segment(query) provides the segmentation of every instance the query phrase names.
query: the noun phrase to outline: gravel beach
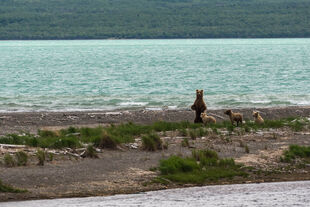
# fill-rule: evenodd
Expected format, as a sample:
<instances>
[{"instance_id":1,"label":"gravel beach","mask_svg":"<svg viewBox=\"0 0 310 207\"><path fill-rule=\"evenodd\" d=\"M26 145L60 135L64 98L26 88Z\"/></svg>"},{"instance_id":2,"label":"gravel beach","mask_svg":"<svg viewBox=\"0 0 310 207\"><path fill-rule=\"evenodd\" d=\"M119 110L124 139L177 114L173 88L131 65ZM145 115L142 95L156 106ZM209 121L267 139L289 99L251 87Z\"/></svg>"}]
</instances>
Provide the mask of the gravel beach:
<instances>
[{"instance_id":1,"label":"gravel beach","mask_svg":"<svg viewBox=\"0 0 310 207\"><path fill-rule=\"evenodd\" d=\"M229 142L219 136L212 135L191 140L192 148L181 147L182 139L174 132L170 132L162 138L170 144L168 150L149 152L145 151L140 148L135 149L130 147L122 146L117 150L104 150L99 155L99 159L80 159L72 157L59 158L42 166L32 165L10 168L0 165L0 178L3 182L19 188L27 189L28 193L0 193L0 201L37 199L48 198L93 196L110 195L122 193L135 193L144 191L191 186L174 184L166 185L157 184L145 185L145 183L151 181L158 174L149 170L150 168L158 165L159 160L174 154L189 155L193 148L207 147L216 151L222 157L232 157L238 162L265 170L279 169L279 156L291 144L310 145L310 129L306 129L301 132L295 132L289 129L275 129L275 130L258 132L242 135L232 134ZM158 121L169 121L173 122L186 121L194 122L194 112L189 110L178 111L174 110L153 111L147 110L134 110L132 111L94 111L72 112L46 112L0 113L0 134L27 132L36 133L38 129L56 130L70 126L87 126L92 127L114 123L120 123L133 122L143 124L148 124ZM244 118L252 120L252 110L260 111L264 119L278 119L288 117L310 117L310 106L303 107L264 108L254 109L234 109L233 111L244 113ZM208 184L241 183L298 180L310 180L310 166L299 170L295 170L283 174L261 175L250 176L246 179L237 179L230 181L217 182ZM224 114L225 109L220 110L208 110L209 114L214 115L218 121L229 119ZM249 146L250 153L246 153L240 142Z\"/></svg>"}]
</instances>

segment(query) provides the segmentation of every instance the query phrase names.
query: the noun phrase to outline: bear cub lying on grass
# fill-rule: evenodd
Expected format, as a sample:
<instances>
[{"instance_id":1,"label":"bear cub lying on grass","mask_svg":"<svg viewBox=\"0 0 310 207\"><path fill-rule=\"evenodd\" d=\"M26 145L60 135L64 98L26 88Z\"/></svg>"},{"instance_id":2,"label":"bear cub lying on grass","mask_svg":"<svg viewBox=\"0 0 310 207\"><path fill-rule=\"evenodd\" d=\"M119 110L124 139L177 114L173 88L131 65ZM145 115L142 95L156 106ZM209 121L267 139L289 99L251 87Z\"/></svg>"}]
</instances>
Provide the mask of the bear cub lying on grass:
<instances>
[{"instance_id":1,"label":"bear cub lying on grass","mask_svg":"<svg viewBox=\"0 0 310 207\"><path fill-rule=\"evenodd\" d=\"M255 123L258 124L263 124L264 122L264 120L259 113L260 112L257 112L253 111L253 114L252 114L254 118Z\"/></svg>"}]
</instances>

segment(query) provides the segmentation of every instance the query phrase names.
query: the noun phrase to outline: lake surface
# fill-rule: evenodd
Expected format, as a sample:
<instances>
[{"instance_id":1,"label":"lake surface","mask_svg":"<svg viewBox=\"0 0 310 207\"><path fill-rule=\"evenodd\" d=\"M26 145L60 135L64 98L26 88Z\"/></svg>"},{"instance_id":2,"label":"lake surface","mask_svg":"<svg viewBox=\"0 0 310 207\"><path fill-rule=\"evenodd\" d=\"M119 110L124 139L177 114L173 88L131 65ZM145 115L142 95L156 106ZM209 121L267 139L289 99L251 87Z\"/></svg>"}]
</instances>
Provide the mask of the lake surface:
<instances>
[{"instance_id":1,"label":"lake surface","mask_svg":"<svg viewBox=\"0 0 310 207\"><path fill-rule=\"evenodd\" d=\"M178 40L101 40L47 41L0 41L0 111L55 111L94 110L99 109L106 110L139 108L156 109L182 109L187 108L194 102L196 89L205 89L205 100L209 108L286 106L291 105L310 105L310 39L180 39Z\"/></svg>"},{"instance_id":2,"label":"lake surface","mask_svg":"<svg viewBox=\"0 0 310 207\"><path fill-rule=\"evenodd\" d=\"M273 183L251 184L229 185L212 186L177 189L150 192L138 194L122 195L103 197L73 198L67 199L41 200L32 201L0 203L0 207L59 207L81 207L88 206L86 207L129 206L145 206L149 207L154 206L159 207L186 206L190 207L205 206L233 206L238 207L242 206L246 207L259 206L279 206L283 207L302 206L309 206L310 200L310 181L302 181L298 182L285 182Z\"/></svg>"}]
</instances>

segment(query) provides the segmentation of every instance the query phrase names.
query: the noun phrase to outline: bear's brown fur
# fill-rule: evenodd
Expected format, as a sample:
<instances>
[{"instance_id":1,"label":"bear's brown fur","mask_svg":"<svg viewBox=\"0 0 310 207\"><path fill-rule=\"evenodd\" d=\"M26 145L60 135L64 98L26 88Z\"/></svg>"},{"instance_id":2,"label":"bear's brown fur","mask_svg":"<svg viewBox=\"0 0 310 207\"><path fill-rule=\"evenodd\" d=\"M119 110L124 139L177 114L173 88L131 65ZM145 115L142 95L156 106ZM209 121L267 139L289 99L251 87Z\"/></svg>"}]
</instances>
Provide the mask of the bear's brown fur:
<instances>
[{"instance_id":1,"label":"bear's brown fur","mask_svg":"<svg viewBox=\"0 0 310 207\"><path fill-rule=\"evenodd\" d=\"M201 117L203 121L203 122L205 125L208 124L216 124L216 119L212 116L208 116L204 111L202 114L201 112Z\"/></svg>"},{"instance_id":2,"label":"bear's brown fur","mask_svg":"<svg viewBox=\"0 0 310 207\"><path fill-rule=\"evenodd\" d=\"M232 110L228 110L223 113L227 115L230 117L231 123L233 126L235 121L236 121L238 127L239 123L241 123L242 125L243 119L243 115L239 113L233 113Z\"/></svg>"},{"instance_id":3,"label":"bear's brown fur","mask_svg":"<svg viewBox=\"0 0 310 207\"><path fill-rule=\"evenodd\" d=\"M201 115L201 113L206 111L207 109L207 107L203 99L203 90L198 90L197 88L196 93L196 99L194 103L191 107L191 109L196 111L196 115L195 118L194 123L203 123L203 121L200 115Z\"/></svg>"},{"instance_id":4,"label":"bear's brown fur","mask_svg":"<svg viewBox=\"0 0 310 207\"><path fill-rule=\"evenodd\" d=\"M255 123L258 124L263 124L264 122L264 120L259 113L260 112L257 112L253 111L253 114L252 114L254 118Z\"/></svg>"}]
</instances>

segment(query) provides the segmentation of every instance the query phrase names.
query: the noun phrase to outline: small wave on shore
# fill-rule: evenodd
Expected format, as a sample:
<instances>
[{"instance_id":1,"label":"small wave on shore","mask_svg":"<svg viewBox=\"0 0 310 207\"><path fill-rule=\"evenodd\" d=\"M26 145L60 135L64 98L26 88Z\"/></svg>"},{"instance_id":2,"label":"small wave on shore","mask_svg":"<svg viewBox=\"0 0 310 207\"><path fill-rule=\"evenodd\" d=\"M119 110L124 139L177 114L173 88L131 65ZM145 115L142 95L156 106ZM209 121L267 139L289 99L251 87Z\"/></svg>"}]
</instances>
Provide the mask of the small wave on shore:
<instances>
[{"instance_id":1,"label":"small wave on shore","mask_svg":"<svg viewBox=\"0 0 310 207\"><path fill-rule=\"evenodd\" d=\"M0 112L23 112L46 111L75 111L108 110L134 110L138 109L155 110L189 110L195 99L196 98L192 95L182 95L179 99L176 95L170 97L166 95L165 97L151 96L144 97L144 95L131 97L121 97L117 98L113 97L107 97L89 96L85 97L79 96L66 97L60 96L38 96L30 98L24 97L10 97L0 98ZM236 108L257 108L274 107L297 106L310 106L310 95L228 95L211 95L205 94L205 101L209 109Z\"/></svg>"}]
</instances>

